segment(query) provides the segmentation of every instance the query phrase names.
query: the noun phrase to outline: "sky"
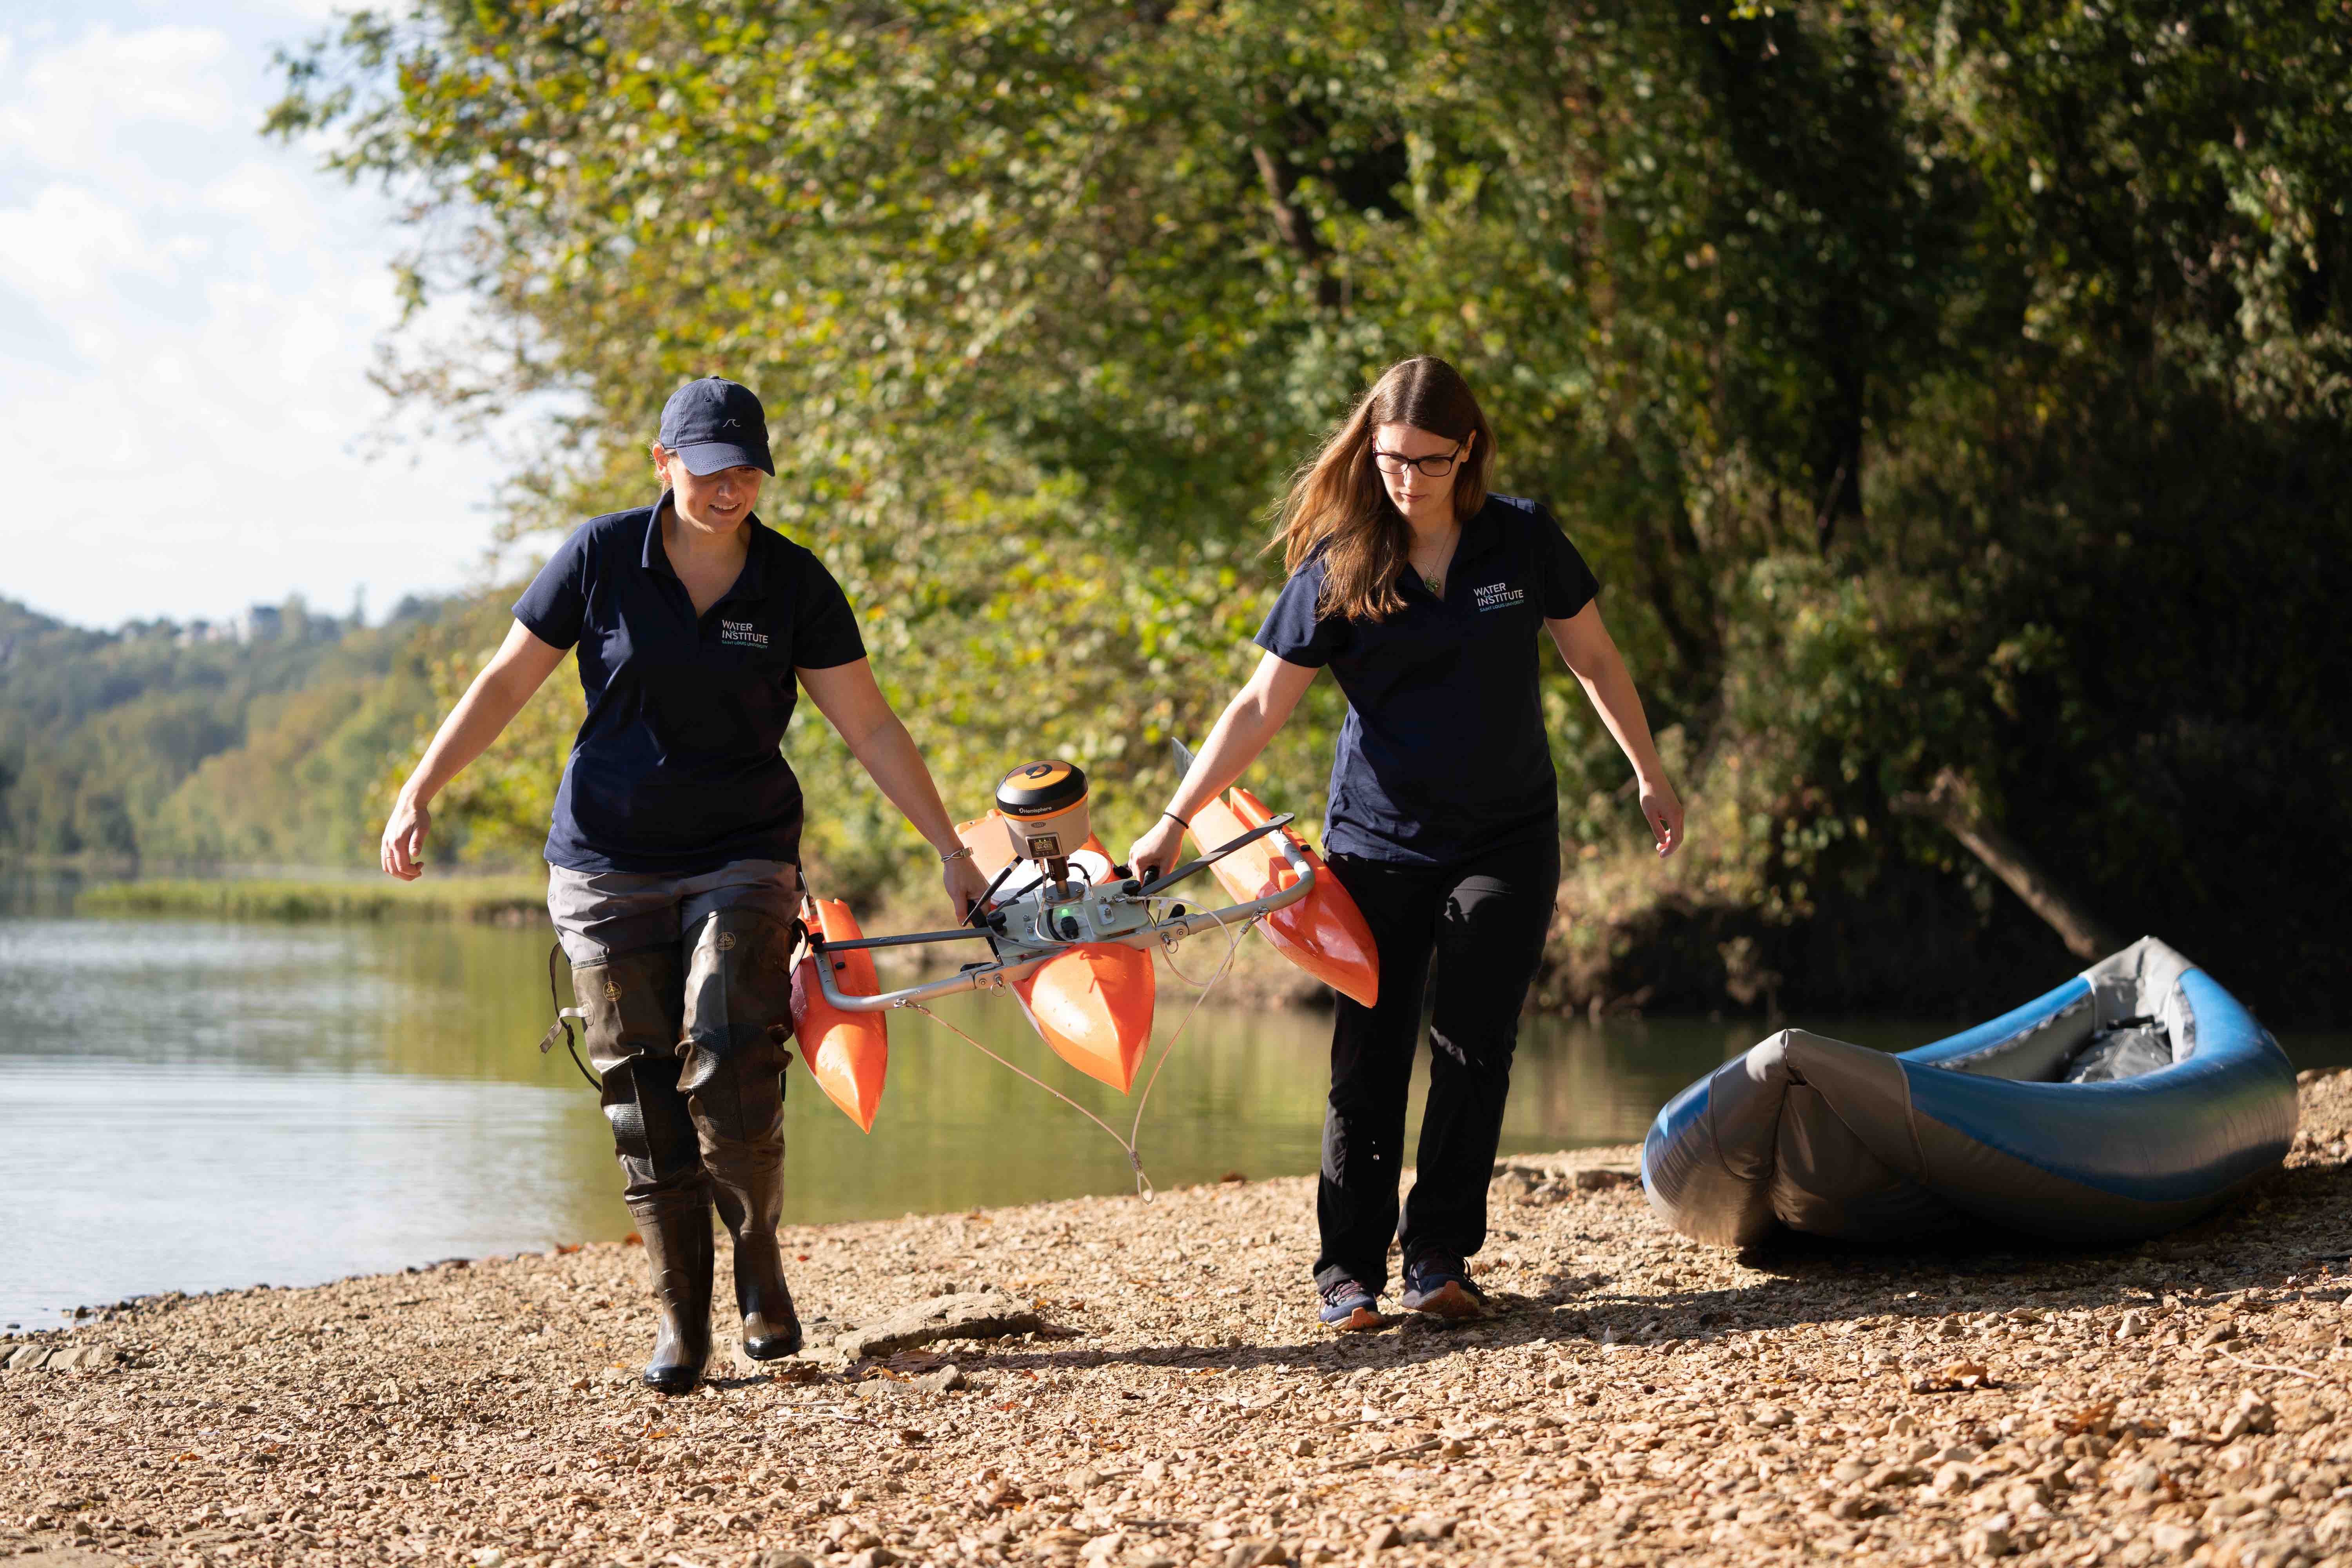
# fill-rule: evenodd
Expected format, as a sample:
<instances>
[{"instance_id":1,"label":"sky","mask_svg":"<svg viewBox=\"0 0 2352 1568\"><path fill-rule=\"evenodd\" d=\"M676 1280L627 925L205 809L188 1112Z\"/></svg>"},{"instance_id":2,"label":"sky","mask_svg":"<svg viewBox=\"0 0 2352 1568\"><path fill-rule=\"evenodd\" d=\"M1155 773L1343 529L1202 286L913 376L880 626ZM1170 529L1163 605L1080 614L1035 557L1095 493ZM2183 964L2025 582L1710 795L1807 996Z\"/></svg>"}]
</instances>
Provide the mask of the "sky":
<instances>
[{"instance_id":1,"label":"sky","mask_svg":"<svg viewBox=\"0 0 2352 1568\"><path fill-rule=\"evenodd\" d=\"M298 593L318 610L348 615L359 593L375 620L405 593L446 591L483 581L500 467L486 447L418 439L365 374L397 311L389 263L403 243L384 198L318 170L319 149L264 141L257 128L278 90L270 56L330 26L332 0L7 0L0 5L0 426L13 432L16 496L0 514L0 595L84 626L111 626L134 618L214 619Z\"/></svg>"}]
</instances>

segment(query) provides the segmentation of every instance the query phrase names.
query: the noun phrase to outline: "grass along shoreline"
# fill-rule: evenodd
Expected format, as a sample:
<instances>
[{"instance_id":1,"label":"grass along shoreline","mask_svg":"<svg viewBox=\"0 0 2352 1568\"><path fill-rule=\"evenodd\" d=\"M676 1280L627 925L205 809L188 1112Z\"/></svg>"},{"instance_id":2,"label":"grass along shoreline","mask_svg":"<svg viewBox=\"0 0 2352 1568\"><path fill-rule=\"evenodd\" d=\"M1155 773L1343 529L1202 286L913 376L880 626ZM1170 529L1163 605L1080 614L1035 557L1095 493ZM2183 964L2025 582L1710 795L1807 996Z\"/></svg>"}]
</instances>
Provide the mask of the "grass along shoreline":
<instances>
[{"instance_id":1,"label":"grass along shoreline","mask_svg":"<svg viewBox=\"0 0 2352 1568\"><path fill-rule=\"evenodd\" d=\"M519 925L547 923L544 877L516 874L499 877L425 879L405 884L384 877L341 881L280 879L159 879L111 882L81 890L75 898L74 910L81 915L189 917L279 921L420 920Z\"/></svg>"}]
</instances>

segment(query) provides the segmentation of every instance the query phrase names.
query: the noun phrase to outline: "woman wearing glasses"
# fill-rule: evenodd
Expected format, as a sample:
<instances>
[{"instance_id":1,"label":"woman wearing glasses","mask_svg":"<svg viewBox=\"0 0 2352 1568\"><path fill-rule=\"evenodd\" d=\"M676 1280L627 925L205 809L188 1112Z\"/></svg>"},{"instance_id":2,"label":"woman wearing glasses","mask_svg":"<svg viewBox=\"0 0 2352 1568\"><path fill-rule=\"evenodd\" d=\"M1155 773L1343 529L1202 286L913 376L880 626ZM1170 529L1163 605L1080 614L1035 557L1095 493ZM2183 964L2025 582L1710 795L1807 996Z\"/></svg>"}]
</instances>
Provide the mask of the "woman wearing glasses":
<instances>
[{"instance_id":1,"label":"woman wearing glasses","mask_svg":"<svg viewBox=\"0 0 2352 1568\"><path fill-rule=\"evenodd\" d=\"M1161 818L1130 847L1136 868L1173 865L1192 812L1233 784L1282 726L1320 667L1330 666L1349 703L1330 775L1324 851L1373 931L1381 969L1376 1006L1338 998L1318 1201L1320 1319L1341 1331L1379 1327L1391 1237L1401 1242L1404 1309L1448 1318L1475 1314L1483 1299L1465 1265L1485 1241L1486 1192L1500 1131L1518 1018L1553 916L1560 861L1556 786L1539 697L1539 637L1553 642L1635 770L1643 809L1663 857L1680 844L1684 812L1664 775L1633 680L1599 614L1596 579L1543 506L1486 490L1494 457L1491 429L1462 375L1444 361L1423 356L1391 367L1290 487L1279 535L1290 576L1255 639L1265 657L1218 721ZM1399 1213L1405 1110L1426 984L1432 988L1432 1069L1413 1190Z\"/></svg>"}]
</instances>

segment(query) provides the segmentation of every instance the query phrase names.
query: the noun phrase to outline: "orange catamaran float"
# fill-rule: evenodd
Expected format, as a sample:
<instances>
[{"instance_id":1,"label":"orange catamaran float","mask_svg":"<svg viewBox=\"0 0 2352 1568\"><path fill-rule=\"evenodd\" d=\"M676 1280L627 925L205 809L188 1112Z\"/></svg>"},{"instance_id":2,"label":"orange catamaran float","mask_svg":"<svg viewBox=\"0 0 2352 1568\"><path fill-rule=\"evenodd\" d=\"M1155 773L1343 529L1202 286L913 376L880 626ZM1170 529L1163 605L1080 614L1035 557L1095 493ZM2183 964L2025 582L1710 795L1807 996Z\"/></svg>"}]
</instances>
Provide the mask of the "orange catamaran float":
<instances>
[{"instance_id":1,"label":"orange catamaran float","mask_svg":"<svg viewBox=\"0 0 2352 1568\"><path fill-rule=\"evenodd\" d=\"M1259 921L1277 948L1308 972L1368 1005L1378 993L1372 938L1352 900L1289 824L1239 788L1195 816L1195 834L1205 852L1147 882L1115 864L1091 831L1086 775L1076 765L1049 759L1012 770L999 784L992 811L957 828L978 865L994 878L988 894L961 928L866 939L841 903L810 899L803 912L814 940L794 977L794 1026L820 1088L869 1131L887 1067L884 1012L964 990L1011 990L1046 1044L1071 1066L1127 1093L1151 1038L1156 984L1151 952L1213 927L1231 932ZM945 977L883 992L870 954L878 947L983 941L991 955ZM1236 902L1221 910L1190 910L1168 890L1209 868Z\"/></svg>"},{"instance_id":2,"label":"orange catamaran float","mask_svg":"<svg viewBox=\"0 0 2352 1568\"><path fill-rule=\"evenodd\" d=\"M853 949L820 959L813 944L795 969L793 979L792 1007L795 1033L817 1086L863 1130L870 1132L885 1083L888 1054L887 1023L880 1014L841 1007L827 998L816 974L820 961L833 967L839 989L853 994L871 995L880 990L873 957L866 949ZM801 919L816 942L854 942L863 935L854 917L841 901L803 898Z\"/></svg>"},{"instance_id":3,"label":"orange catamaran float","mask_svg":"<svg viewBox=\"0 0 2352 1568\"><path fill-rule=\"evenodd\" d=\"M1259 928L1276 949L1307 973L1368 1008L1377 1002L1379 968L1374 939L1360 909L1317 854L1297 833L1285 826L1282 837L1306 860L1314 884L1304 897L1261 918ZM1211 869L1231 897L1249 900L1286 889L1302 878L1270 839L1258 838L1213 864ZM1190 829L1196 846L1224 844L1273 822L1273 814L1249 791L1237 787L1196 810Z\"/></svg>"}]
</instances>

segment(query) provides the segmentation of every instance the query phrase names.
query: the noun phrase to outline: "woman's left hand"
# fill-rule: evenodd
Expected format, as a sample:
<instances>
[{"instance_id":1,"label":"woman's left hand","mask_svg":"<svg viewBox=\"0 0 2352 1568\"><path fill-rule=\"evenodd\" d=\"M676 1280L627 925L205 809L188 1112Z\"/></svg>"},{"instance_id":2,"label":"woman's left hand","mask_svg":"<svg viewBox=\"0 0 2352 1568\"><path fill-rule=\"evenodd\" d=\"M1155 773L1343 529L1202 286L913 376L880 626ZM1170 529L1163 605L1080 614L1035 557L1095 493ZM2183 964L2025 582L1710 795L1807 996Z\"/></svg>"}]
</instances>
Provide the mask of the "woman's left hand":
<instances>
[{"instance_id":1,"label":"woman's left hand","mask_svg":"<svg viewBox=\"0 0 2352 1568\"><path fill-rule=\"evenodd\" d=\"M1148 879L1172 868L1182 860L1184 826L1172 816L1163 814L1129 848L1128 862L1137 877Z\"/></svg>"},{"instance_id":2,"label":"woman's left hand","mask_svg":"<svg viewBox=\"0 0 2352 1568\"><path fill-rule=\"evenodd\" d=\"M943 868L943 882L955 921L960 924L967 918L972 907L980 901L987 890L989 879L968 855L946 862Z\"/></svg>"},{"instance_id":3,"label":"woman's left hand","mask_svg":"<svg viewBox=\"0 0 2352 1568\"><path fill-rule=\"evenodd\" d=\"M1657 853L1662 858L1671 855L1681 845L1684 835L1684 807L1672 787L1663 780L1645 780L1640 781L1640 801L1644 816L1656 840Z\"/></svg>"}]
</instances>

